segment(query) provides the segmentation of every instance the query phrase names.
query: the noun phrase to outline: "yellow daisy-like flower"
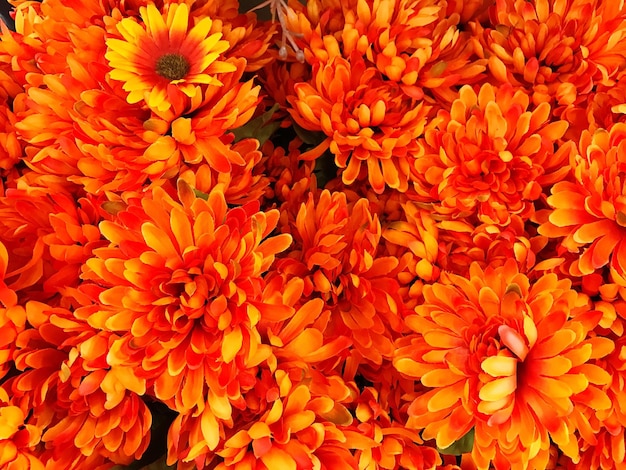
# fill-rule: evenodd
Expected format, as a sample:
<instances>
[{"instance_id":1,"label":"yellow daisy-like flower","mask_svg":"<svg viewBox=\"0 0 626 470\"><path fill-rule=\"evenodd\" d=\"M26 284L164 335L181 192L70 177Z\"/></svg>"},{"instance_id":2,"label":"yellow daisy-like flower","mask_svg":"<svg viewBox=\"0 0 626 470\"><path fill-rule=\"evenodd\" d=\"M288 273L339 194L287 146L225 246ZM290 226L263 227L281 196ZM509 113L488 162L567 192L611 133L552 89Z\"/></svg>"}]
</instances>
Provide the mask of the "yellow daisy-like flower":
<instances>
[{"instance_id":1,"label":"yellow daisy-like flower","mask_svg":"<svg viewBox=\"0 0 626 470\"><path fill-rule=\"evenodd\" d=\"M199 21L190 29L189 7L185 4L169 4L167 11L163 14L152 4L140 8L140 15L143 21L143 25L132 18L124 18L117 24L117 28L123 39L109 38L106 42L108 50L105 56L111 67L110 78L124 82L123 89L128 92L127 101L132 104L145 100L148 106L159 111L165 111L170 108L172 101L199 96L200 89L199 85L223 85L214 74L233 72L237 67L233 64L216 59L229 48L229 42L222 40L222 32L210 34L213 23L207 16Z\"/></svg>"}]
</instances>

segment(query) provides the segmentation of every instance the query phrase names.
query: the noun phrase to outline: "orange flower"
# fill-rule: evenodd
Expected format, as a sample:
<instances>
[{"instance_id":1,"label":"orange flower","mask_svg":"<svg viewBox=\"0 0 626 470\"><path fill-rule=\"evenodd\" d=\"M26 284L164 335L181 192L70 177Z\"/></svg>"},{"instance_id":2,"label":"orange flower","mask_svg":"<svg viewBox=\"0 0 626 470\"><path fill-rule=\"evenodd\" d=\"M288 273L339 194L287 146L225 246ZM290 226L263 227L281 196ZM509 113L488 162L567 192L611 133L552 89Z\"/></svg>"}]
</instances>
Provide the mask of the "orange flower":
<instances>
[{"instance_id":1,"label":"orange flower","mask_svg":"<svg viewBox=\"0 0 626 470\"><path fill-rule=\"evenodd\" d=\"M438 221L440 243L437 264L441 269L461 275L466 276L472 262L477 262L482 268L499 266L505 264L508 259L516 259L522 273L530 273L533 268L543 270L554 267L550 257L550 250L543 251L548 243L546 237L538 236L530 225L525 223L519 216L512 215L510 223L505 227L489 224L475 223L471 220L442 220ZM554 261L555 265L561 261Z\"/></svg>"},{"instance_id":2,"label":"orange flower","mask_svg":"<svg viewBox=\"0 0 626 470\"><path fill-rule=\"evenodd\" d=\"M590 93L596 84L613 85L618 72L624 69L623 57L626 52L626 36L624 29L626 14L621 7L610 0L571 0L562 2L511 0L497 0L489 12L491 27L483 28L479 22L472 22L479 55L487 58L491 74L499 83L509 83L516 87L522 87L531 93L533 103L548 102L564 106L583 103L586 95Z\"/></svg>"},{"instance_id":3,"label":"orange flower","mask_svg":"<svg viewBox=\"0 0 626 470\"><path fill-rule=\"evenodd\" d=\"M382 398L374 387L366 387L359 396L354 414L359 423L356 427L360 433L376 441L379 446L357 451L356 455L359 460L359 468L377 468L382 470L402 468L408 470L435 470L442 462L441 457L435 448L425 445L415 430L407 429L402 421L397 421L397 417L392 418L386 407Z\"/></svg>"},{"instance_id":4,"label":"orange flower","mask_svg":"<svg viewBox=\"0 0 626 470\"><path fill-rule=\"evenodd\" d=\"M159 150L165 153L180 152L183 160L190 164L198 164L205 161L218 172L225 173L241 171L232 169L236 165L242 166L246 163L242 155L231 147L233 135L228 132L242 126L253 116L259 101L258 95L260 87L254 85L253 80L240 82L245 66L244 59L232 59L232 63L237 65L237 71L223 77L224 88L211 87L204 93L202 104L191 116L180 116L173 120L154 117L144 123L144 127L163 137L158 140Z\"/></svg>"},{"instance_id":5,"label":"orange flower","mask_svg":"<svg viewBox=\"0 0 626 470\"><path fill-rule=\"evenodd\" d=\"M160 111L169 110L172 101L179 101L183 99L183 94L193 101L201 92L199 85L222 86L217 74L237 71L237 66L217 59L229 48L228 42L221 40L222 35L218 32L211 34L212 20L207 17L203 18L190 29L189 7L184 3L170 3L163 16L154 4L149 4L145 7L139 7L143 26L132 18L124 18L116 26L122 39L108 38L106 42L108 50L105 56L112 69L110 73L111 78L124 83L123 88L128 92L127 101L132 104L144 101L151 108Z\"/></svg>"},{"instance_id":6,"label":"orange flower","mask_svg":"<svg viewBox=\"0 0 626 470\"><path fill-rule=\"evenodd\" d=\"M545 103L530 109L527 95L508 86L497 88L485 83L478 92L467 85L461 89L449 112L442 110L429 125L422 140L426 153L415 160L412 176L416 190L423 202L433 202L435 211L453 218L466 218L476 215L481 222L502 225L509 224L513 213L527 220L534 212L534 203L540 196L544 187L562 179L567 173L567 157L572 147L564 144L556 151L554 145L563 135L568 127L565 121L550 122L550 106Z\"/></svg>"},{"instance_id":7,"label":"orange flower","mask_svg":"<svg viewBox=\"0 0 626 470\"><path fill-rule=\"evenodd\" d=\"M21 144L18 140L15 129L15 124L17 120L14 113L6 106L0 106L0 129L3 129L0 133L0 172L5 173L5 170L10 170L19 160L23 156Z\"/></svg>"},{"instance_id":8,"label":"orange flower","mask_svg":"<svg viewBox=\"0 0 626 470\"><path fill-rule=\"evenodd\" d=\"M587 298L571 289L571 281L558 279L555 274L547 274L531 283L526 275L519 273L515 260L510 260L503 266L483 270L476 264L471 264L468 278L445 273L439 282L423 287L424 303L415 308L415 314L406 318L406 325L416 333L397 340L393 363L399 372L420 380L429 390L419 395L410 405L408 426L423 429L422 438L435 439L440 448L448 447L474 428L475 438L472 456L479 468L488 468L490 461L498 468L544 468L547 462L551 440L567 455L577 457L578 449L575 434L578 424L573 415L576 397L583 393L592 400L589 405L598 410L606 408L608 399L599 387L606 384L606 373L588 360L607 353L606 348L589 338L589 333L597 324L603 314L589 310Z\"/></svg>"},{"instance_id":9,"label":"orange flower","mask_svg":"<svg viewBox=\"0 0 626 470\"><path fill-rule=\"evenodd\" d=\"M294 138L289 144L287 149L274 144L269 140L264 144L262 151L266 157L256 169L270 178L271 183L265 196L269 200L275 199L283 203L287 202L296 206L298 202L306 202L309 191L315 191L318 185L314 173L315 162L301 160L302 153L299 149L303 142L298 138Z\"/></svg>"},{"instance_id":10,"label":"orange flower","mask_svg":"<svg viewBox=\"0 0 626 470\"><path fill-rule=\"evenodd\" d=\"M0 466L5 469L10 470L44 470L44 464L37 458L35 450L40 443L41 439L41 430L35 426L26 423L27 415L22 409L17 406L11 405L7 391L2 387L0 387Z\"/></svg>"},{"instance_id":11,"label":"orange flower","mask_svg":"<svg viewBox=\"0 0 626 470\"><path fill-rule=\"evenodd\" d=\"M13 365L13 357L16 346L16 342L18 335L26 328L26 314L24 308L18 304L18 298L15 292L6 285L6 274L9 263L9 254L5 246L0 241L0 328L2 335L0 338L0 380L5 377Z\"/></svg>"},{"instance_id":12,"label":"orange flower","mask_svg":"<svg viewBox=\"0 0 626 470\"><path fill-rule=\"evenodd\" d=\"M263 156L258 149L258 142L254 139L243 139L230 147L230 152L239 154L245 162L245 166L233 165L230 172L217 172L210 165L206 164L183 166L180 172L179 178L186 181L189 185L204 194L208 194L214 186L219 185L223 188L225 199L229 205L243 205L249 202L259 201L268 189L269 179L258 170L258 166Z\"/></svg>"},{"instance_id":13,"label":"orange flower","mask_svg":"<svg viewBox=\"0 0 626 470\"><path fill-rule=\"evenodd\" d=\"M626 367L623 362L626 352L626 337L612 334L601 328L597 328L598 337L594 339L599 347L603 346L606 351L596 363L610 378L609 385L606 389L608 405L604 409L598 410L587 404L593 401L593 397L583 393L578 399L583 406L580 422L586 424L585 428L581 429L580 437L581 459L579 468L595 468L605 470L626 468L625 436L626 424Z\"/></svg>"},{"instance_id":14,"label":"orange flower","mask_svg":"<svg viewBox=\"0 0 626 470\"><path fill-rule=\"evenodd\" d=\"M47 444L39 449L39 458L51 468L65 468L69 469L96 468L106 462L127 464L140 457L147 447L150 437L151 414L139 395L145 393L145 382L134 380L134 376L126 371L109 370L106 360L111 334L95 331L83 320L77 320L70 311L36 302L28 302L25 307L29 328L20 333L16 342L15 369L19 372L8 379L5 386L12 391L13 399L20 407L32 411L28 422L39 429L42 434L41 441Z\"/></svg>"},{"instance_id":15,"label":"orange flower","mask_svg":"<svg viewBox=\"0 0 626 470\"><path fill-rule=\"evenodd\" d=\"M267 238L278 222L278 211L259 212L258 202L228 210L221 187L215 186L207 196L197 197L192 188L181 179L178 186L178 198L174 199L158 186L138 200L130 200L127 209L118 213L115 221L100 223L101 232L110 242L109 246L94 250L94 257L86 262L83 278L90 281L81 288L100 291L95 303L79 308L76 313L98 328L117 333L120 337L111 343L107 359L113 370L130 368L134 376L147 379L147 386L161 400L177 411L203 410L207 405L207 392L210 409L222 420L230 419L231 403L241 402L241 388L249 387L258 366L272 353L267 345L262 345L256 326L263 315L288 315L292 310L278 305L267 305L262 300L264 285L262 276L272 264L275 254L286 249L292 241L287 234Z\"/></svg>"},{"instance_id":16,"label":"orange flower","mask_svg":"<svg viewBox=\"0 0 626 470\"><path fill-rule=\"evenodd\" d=\"M5 278L10 288L20 292L22 302L32 298L40 300L59 296L63 297L72 287L77 287L82 263L91 256L92 249L103 244L97 224L103 217L92 198L81 198L76 202L71 194L64 193L56 193L47 188L30 187L20 184L21 189L8 188L5 196L0 198L0 239L4 242L9 253L8 266Z\"/></svg>"},{"instance_id":17,"label":"orange flower","mask_svg":"<svg viewBox=\"0 0 626 470\"><path fill-rule=\"evenodd\" d=\"M356 55L366 58L368 66L375 66L385 79L394 82L409 96L418 100L435 97L447 103L454 98L453 86L460 84L473 83L485 69L486 60L471 61L472 50L469 31L459 31L460 15L446 12L446 6L434 0L408 2L395 0L388 1L354 0L343 2L328 0L309 1L298 15L290 15L287 19L287 24L304 50L307 61L315 65L320 61L324 65L330 63L337 57L351 58Z\"/></svg>"},{"instance_id":18,"label":"orange flower","mask_svg":"<svg viewBox=\"0 0 626 470\"><path fill-rule=\"evenodd\" d=\"M421 135L424 127L427 107L404 94L400 86L394 82L386 81L377 69L367 66L362 57L355 53L349 61L341 57L336 57L326 64L317 63L314 67L311 83L299 83L294 86L296 96L287 97L293 108L289 110L296 123L308 130L323 132L328 137L321 147L329 146L337 166L343 169L342 178L345 184L351 184L360 178L366 177L377 194L383 193L386 186L401 191L407 191L410 168L419 148L415 139Z\"/></svg>"},{"instance_id":19,"label":"orange flower","mask_svg":"<svg viewBox=\"0 0 626 470\"><path fill-rule=\"evenodd\" d=\"M289 230L294 236L295 245L287 257L277 262L276 270L304 279L304 296L321 297L333 314L327 327L329 339L337 335L344 335L353 340L355 349L352 353L358 362L363 361L374 366L380 366L383 360L391 357L394 331L400 331L401 326L400 313L404 307L398 294L399 286L397 278L400 263L395 257L377 255L381 238L381 227L377 217L370 213L367 199L361 199L353 204L348 205L345 193L324 191L315 198L310 194L307 202L301 205ZM287 204L282 210L289 209Z\"/></svg>"},{"instance_id":20,"label":"orange flower","mask_svg":"<svg viewBox=\"0 0 626 470\"><path fill-rule=\"evenodd\" d=\"M626 205L624 198L623 168L626 161L626 124L618 123L609 130L600 129L594 133L584 132L580 139L578 155L572 159L572 179L555 184L547 200L552 209L542 216L542 220L548 218L539 228L540 234L553 238L558 238L563 248L572 253L580 253L568 269L572 276L583 276L591 274L608 265L612 281L624 287L626 283Z\"/></svg>"},{"instance_id":21,"label":"orange flower","mask_svg":"<svg viewBox=\"0 0 626 470\"><path fill-rule=\"evenodd\" d=\"M349 397L350 390L338 377L333 377L335 383L331 392L323 383L330 379L321 375L302 377L302 371L296 371L292 374L279 368L274 374L275 386L270 390L267 410L259 417L251 422L243 422L243 428L231 434L225 442L223 449L216 453L224 460L216 465L216 470L251 468L256 470L332 468L355 469L360 468L350 449L367 449L377 445L373 439L361 435L349 426L353 419L348 409L333 396L338 392L345 398Z\"/></svg>"},{"instance_id":22,"label":"orange flower","mask_svg":"<svg viewBox=\"0 0 626 470\"><path fill-rule=\"evenodd\" d=\"M436 264L439 253L439 232L435 222L430 212L409 201L402 205L403 212L402 216L391 220L386 224L382 234L384 239L390 244L400 246L410 251L414 258L414 262L408 267L415 277L427 282L435 281L438 277L440 271Z\"/></svg>"}]
</instances>

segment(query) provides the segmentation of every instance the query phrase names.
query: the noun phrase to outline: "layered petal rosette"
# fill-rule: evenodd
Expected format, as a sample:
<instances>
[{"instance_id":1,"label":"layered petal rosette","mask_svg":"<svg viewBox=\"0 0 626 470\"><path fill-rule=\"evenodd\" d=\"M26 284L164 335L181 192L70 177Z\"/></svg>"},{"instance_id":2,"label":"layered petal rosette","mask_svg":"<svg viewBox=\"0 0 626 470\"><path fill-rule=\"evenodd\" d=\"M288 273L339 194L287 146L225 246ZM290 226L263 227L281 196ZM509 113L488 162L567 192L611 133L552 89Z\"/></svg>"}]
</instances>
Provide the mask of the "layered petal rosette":
<instances>
[{"instance_id":1,"label":"layered petal rosette","mask_svg":"<svg viewBox=\"0 0 626 470\"><path fill-rule=\"evenodd\" d=\"M424 155L416 159L412 171L412 179L421 201L432 204L435 211L456 218L476 217L482 222L501 225L509 224L513 213L527 220L534 212L534 201L539 199L544 187L560 180L567 174L568 156L572 145L565 145L555 148L555 144L564 134L568 126L566 121L551 122L550 107L547 103L531 106L527 95L508 86L497 88L488 83L477 89L464 85L449 111L442 111L430 122L423 139Z\"/></svg>"},{"instance_id":2,"label":"layered petal rosette","mask_svg":"<svg viewBox=\"0 0 626 470\"><path fill-rule=\"evenodd\" d=\"M326 64L318 63L313 68L313 76L310 83L298 83L294 86L295 96L287 97L293 108L289 110L295 121L305 129L323 132L327 137L323 145L328 145L338 167L342 169L342 178L345 184L352 184L358 179L367 179L374 190L380 194L388 187L405 192L408 188L408 180L411 164L419 150L416 139L423 132L428 106L406 95L398 84L387 80L376 68L370 66L357 54L353 54L349 61L341 57L336 57Z\"/></svg>"},{"instance_id":3,"label":"layered petal rosette","mask_svg":"<svg viewBox=\"0 0 626 470\"><path fill-rule=\"evenodd\" d=\"M241 389L252 386L257 366L271 355L269 347L262 344L256 326L264 313L283 311L286 307L265 305L261 300L264 287L263 275L273 262L274 255L290 246L291 238L288 234L267 238L278 222L278 211L260 212L257 202L229 210L219 185L207 195L197 194L181 179L177 196L173 197L160 188L132 203L113 220L100 223L100 230L110 242L109 246L94 250L94 256L87 261L83 277L91 282L84 288L98 295L95 303L79 309L77 315L88 319L91 324L106 331L116 332L120 337L111 344L107 360L113 368L122 367L147 380L148 386L159 399L180 412L206 408L208 400L213 413L226 421L230 416L231 402L241 404Z\"/></svg>"},{"instance_id":4,"label":"layered petal rosette","mask_svg":"<svg viewBox=\"0 0 626 470\"><path fill-rule=\"evenodd\" d=\"M423 288L424 303L415 307L415 314L406 318L406 324L414 333L398 340L393 362L399 372L418 379L427 389L417 395L410 405L408 426L423 430L423 439L435 439L440 448L448 447L471 431L474 433L473 458L479 468L489 468L489 461L497 468L545 468L548 462L550 442L554 442L565 454L577 458L578 447L575 435L578 425L574 415L577 395L593 398L592 406L597 409L606 408L608 400L600 388L607 384L607 375L589 360L601 349L589 334L602 318L601 312L589 310L588 299L571 288L571 281L558 279L555 274L546 274L533 282L518 270L516 262L512 259L503 266L483 269L473 263L467 277L443 273L439 281ZM610 352L602 346L600 355Z\"/></svg>"},{"instance_id":5,"label":"layered petal rosette","mask_svg":"<svg viewBox=\"0 0 626 470\"><path fill-rule=\"evenodd\" d=\"M584 276L592 274L601 268L608 267L613 281L624 288L626 284L626 124L618 123L609 130L600 129L593 133L584 132L581 137L577 156L572 161L572 178L555 184L547 201L551 208L541 219L546 221L538 228L540 233L549 237L558 239L563 250L574 253L576 258L569 268L570 274L574 276Z\"/></svg>"}]
</instances>

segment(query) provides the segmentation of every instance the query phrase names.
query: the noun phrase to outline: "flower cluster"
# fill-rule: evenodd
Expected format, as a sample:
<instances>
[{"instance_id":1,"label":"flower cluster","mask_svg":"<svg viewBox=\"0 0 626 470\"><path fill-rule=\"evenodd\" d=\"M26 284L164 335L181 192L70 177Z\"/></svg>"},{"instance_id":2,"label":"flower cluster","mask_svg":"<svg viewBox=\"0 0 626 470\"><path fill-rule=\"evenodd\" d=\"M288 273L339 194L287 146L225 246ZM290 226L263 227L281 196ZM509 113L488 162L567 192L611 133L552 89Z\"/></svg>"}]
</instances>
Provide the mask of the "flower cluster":
<instances>
[{"instance_id":1,"label":"flower cluster","mask_svg":"<svg viewBox=\"0 0 626 470\"><path fill-rule=\"evenodd\" d=\"M12 470L200 469L233 470L466 470L626 469L626 5L612 0L351 0L267 1L255 6L232 0L10 0L11 13L0 26L0 468Z\"/></svg>"}]
</instances>

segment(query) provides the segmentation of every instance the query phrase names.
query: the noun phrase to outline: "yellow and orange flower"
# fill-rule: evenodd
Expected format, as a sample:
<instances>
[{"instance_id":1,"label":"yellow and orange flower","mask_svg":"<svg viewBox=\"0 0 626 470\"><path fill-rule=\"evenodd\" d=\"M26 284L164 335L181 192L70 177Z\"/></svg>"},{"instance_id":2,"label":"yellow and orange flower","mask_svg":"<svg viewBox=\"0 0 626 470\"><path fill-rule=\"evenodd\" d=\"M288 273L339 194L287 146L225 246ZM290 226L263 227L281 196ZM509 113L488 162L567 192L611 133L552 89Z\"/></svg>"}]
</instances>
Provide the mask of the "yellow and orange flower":
<instances>
[{"instance_id":1,"label":"yellow and orange flower","mask_svg":"<svg viewBox=\"0 0 626 470\"><path fill-rule=\"evenodd\" d=\"M439 282L423 287L424 303L415 308L415 315L407 317L406 324L415 333L397 340L393 363L400 373L419 379L428 390L421 394L410 404L408 426L423 430L423 439L435 439L439 447L446 448L473 429L475 434L472 456L479 468L488 468L491 461L498 468L545 468L549 457L549 449L551 440L568 456L578 457L578 444L574 433L580 424L572 417L577 396L583 394L591 400L589 406L599 410L611 405L601 387L607 385L606 373L589 359L608 354L603 344L589 338L602 316L601 312L589 310L589 300L571 288L571 281L558 279L555 274L547 274L531 283L526 275L520 273L515 260L509 260L504 266L482 269L476 264L471 265L468 278L443 273Z\"/></svg>"},{"instance_id":2,"label":"yellow and orange flower","mask_svg":"<svg viewBox=\"0 0 626 470\"><path fill-rule=\"evenodd\" d=\"M296 15L288 15L286 23L303 50L308 62L328 64L337 57L350 58L356 54L367 60L367 64L376 67L384 77L400 86L406 94L416 99L436 97L444 102L450 102L455 96L454 85L474 83L485 69L486 60L473 57L469 31L463 31L459 28L460 16L452 11L447 11L446 5L434 0L418 1L385 1L357 0L342 2L323 0L307 1L307 5ZM475 9L473 5L467 5L467 16ZM450 5L450 10L459 9L454 5Z\"/></svg>"},{"instance_id":3,"label":"yellow and orange flower","mask_svg":"<svg viewBox=\"0 0 626 470\"><path fill-rule=\"evenodd\" d=\"M534 103L547 102L564 106L581 104L597 84L613 85L619 72L624 69L623 57L626 52L626 13L621 7L610 0L573 0L562 2L511 0L497 0L489 12L491 27L483 28L479 22L472 23L479 55L488 58L489 70L497 82L525 88L531 95Z\"/></svg>"},{"instance_id":4,"label":"yellow and orange flower","mask_svg":"<svg viewBox=\"0 0 626 470\"><path fill-rule=\"evenodd\" d=\"M330 468L358 469L358 462L351 450L357 449L366 450L379 445L372 439L350 428L353 419L348 409L328 392L322 384L329 378L319 375L309 377L303 376L302 371L297 371L293 374L278 368L273 377L275 384L271 391L268 409L258 418L244 424L242 428L231 434L217 453L223 460L215 466L216 470L247 468L257 470L315 468ZM345 397L351 391L335 377L335 391L341 391ZM322 389L328 393L318 394Z\"/></svg>"},{"instance_id":5,"label":"yellow and orange flower","mask_svg":"<svg viewBox=\"0 0 626 470\"><path fill-rule=\"evenodd\" d=\"M398 416L391 416L383 399L374 387L366 387L359 395L354 413L356 418L358 432L372 439L380 445L374 447L358 450L356 454L359 460L359 468L377 468L381 470L390 470L400 468L408 470L433 470L441 465L442 461L441 457L435 448L425 445L418 432L412 429L407 429L404 422L398 420Z\"/></svg>"},{"instance_id":6,"label":"yellow and orange flower","mask_svg":"<svg viewBox=\"0 0 626 470\"><path fill-rule=\"evenodd\" d=\"M5 388L0 387L0 466L5 469L10 470L44 470L44 466L37 456L35 450L41 441L41 430L35 426L26 423L27 413L19 407L10 404L9 396Z\"/></svg>"},{"instance_id":7,"label":"yellow and orange flower","mask_svg":"<svg viewBox=\"0 0 626 470\"><path fill-rule=\"evenodd\" d=\"M169 110L172 101L177 102L184 100L184 95L192 100L201 99L202 91L201 87L206 85L221 86L219 74L237 71L237 66L219 59L221 55L229 48L229 43L221 39L222 34L218 32L211 33L212 19L204 17L190 28L189 7L184 3L170 3L163 15L153 3L139 9L143 25L132 18L124 18L117 25L117 29L122 38L107 38L108 49L105 56L111 67L110 78L123 82L123 89L128 92L127 101L132 104L144 101L150 108L160 111Z\"/></svg>"},{"instance_id":8,"label":"yellow and orange flower","mask_svg":"<svg viewBox=\"0 0 626 470\"><path fill-rule=\"evenodd\" d=\"M534 201L540 197L544 188L564 178L568 171L568 155L573 149L571 145L563 145L556 149L555 144L564 134L568 125L565 121L551 122L550 107L546 102L532 108L527 95L508 86L497 88L485 83L478 91L467 85L461 89L449 112L443 110L431 121L422 140L425 154L416 159L412 169L412 180L422 202L431 203L436 211L453 219L477 216L481 222L502 225L510 223L511 215L518 215L526 221L534 212Z\"/></svg>"},{"instance_id":9,"label":"yellow and orange flower","mask_svg":"<svg viewBox=\"0 0 626 470\"><path fill-rule=\"evenodd\" d=\"M208 405L223 421L230 417L231 403L241 401L241 389L249 386L258 365L267 359L271 352L268 345L263 345L256 327L262 316L288 314L291 309L278 305L267 305L261 300L264 287L263 275L272 264L275 254L286 249L292 241L288 234L267 238L278 222L278 211L260 212L256 201L233 209L228 209L221 186L215 186L207 196L196 195L191 187L181 179L178 186L178 195L175 199L158 187L138 200L131 200L128 207L117 214L117 220L101 222L100 230L110 243L108 247L94 250L94 256L86 262L83 279L92 281L83 287L100 291L94 303L80 308L76 313L99 329L118 333L119 339L111 342L107 360L113 369L131 369L134 376L146 379L148 388L162 401L178 411L203 410Z\"/></svg>"},{"instance_id":10,"label":"yellow and orange flower","mask_svg":"<svg viewBox=\"0 0 626 470\"><path fill-rule=\"evenodd\" d=\"M377 256L382 234L381 226L376 215L371 214L367 199L361 199L353 204L348 204L345 193L337 192L331 193L325 189L316 199L311 194L306 203L301 205L294 220L289 221L289 213L285 212L285 217L291 224L284 229L293 234L295 245L287 257L277 262L277 270L304 279L304 296L321 297L333 314L327 327L329 340L338 335L344 335L353 340L355 360L378 366L393 353L393 333L401 330L401 311L405 308L398 294L399 286L397 278L400 262L392 256ZM289 206L285 205L282 211L287 211Z\"/></svg>"},{"instance_id":11,"label":"yellow and orange flower","mask_svg":"<svg viewBox=\"0 0 626 470\"><path fill-rule=\"evenodd\" d=\"M65 309L30 301L25 306L28 323L31 327L21 332L16 342L15 368L18 372L8 379L4 386L12 392L13 401L21 408L31 412L28 423L38 429L46 446L39 448L38 457L50 468L96 468L108 461L127 464L141 457L150 440L151 414L139 395L145 393L145 383L135 380L132 374L109 370L106 358L111 337L109 333L97 331Z\"/></svg>"},{"instance_id":12,"label":"yellow and orange flower","mask_svg":"<svg viewBox=\"0 0 626 470\"><path fill-rule=\"evenodd\" d=\"M539 232L545 236L558 239L563 249L578 255L568 270L572 276L584 276L589 275L604 267L608 267L613 281L624 288L626 284L626 209L624 177L624 166L626 162L626 124L618 123L609 130L600 129L593 133L584 132L581 137L577 155L572 160L572 180L559 182L553 186L547 201L551 208L547 213L542 215L544 222L539 228Z\"/></svg>"},{"instance_id":13,"label":"yellow and orange flower","mask_svg":"<svg viewBox=\"0 0 626 470\"><path fill-rule=\"evenodd\" d=\"M324 149L327 145L335 157L336 166L343 169L342 178L345 184L351 184L358 179L367 179L375 191L380 194L388 187L404 192L409 188L408 181L411 166L419 147L416 140L422 133L426 122L428 107L405 94L397 83L386 81L378 70L368 66L361 56L355 53L349 60L337 56L327 64L317 63L313 69L313 75L310 83L299 83L294 86L296 95L287 97L292 106L290 111L294 120L305 129L322 132L328 137L319 147Z\"/></svg>"}]
</instances>

